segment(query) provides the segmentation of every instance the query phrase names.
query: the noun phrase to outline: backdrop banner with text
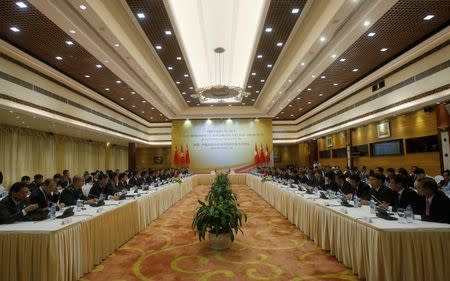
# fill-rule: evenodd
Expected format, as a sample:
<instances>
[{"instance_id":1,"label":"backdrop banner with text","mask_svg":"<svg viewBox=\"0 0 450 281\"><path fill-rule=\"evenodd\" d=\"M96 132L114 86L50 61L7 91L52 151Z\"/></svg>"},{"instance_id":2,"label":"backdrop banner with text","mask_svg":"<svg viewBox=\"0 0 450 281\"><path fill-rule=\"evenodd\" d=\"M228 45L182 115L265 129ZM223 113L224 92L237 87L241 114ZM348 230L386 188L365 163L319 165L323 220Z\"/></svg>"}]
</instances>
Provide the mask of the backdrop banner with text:
<instances>
[{"instance_id":1,"label":"backdrop banner with text","mask_svg":"<svg viewBox=\"0 0 450 281\"><path fill-rule=\"evenodd\" d=\"M226 120L198 120L172 121L172 149L173 157L172 162L175 167L189 167L189 170L198 173L208 173L215 170L231 170L237 172L248 172L258 166L263 167L269 167L273 166L272 126L272 120L268 119L230 119Z\"/></svg>"}]
</instances>

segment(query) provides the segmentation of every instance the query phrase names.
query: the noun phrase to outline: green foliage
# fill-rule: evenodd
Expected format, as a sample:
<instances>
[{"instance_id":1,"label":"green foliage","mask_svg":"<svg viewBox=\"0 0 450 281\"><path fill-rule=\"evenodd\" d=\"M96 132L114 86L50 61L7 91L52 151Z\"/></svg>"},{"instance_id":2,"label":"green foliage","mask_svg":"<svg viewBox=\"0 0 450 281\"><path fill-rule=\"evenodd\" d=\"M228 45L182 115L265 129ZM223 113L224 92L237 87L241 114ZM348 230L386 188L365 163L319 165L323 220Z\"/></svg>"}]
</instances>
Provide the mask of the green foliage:
<instances>
[{"instance_id":1,"label":"green foliage","mask_svg":"<svg viewBox=\"0 0 450 281\"><path fill-rule=\"evenodd\" d=\"M218 174L212 186L205 199L206 203L199 200L198 201L200 205L194 217L192 224L193 229L197 232L200 241L205 239L206 233L210 232L214 234L222 234L231 233L231 240L234 241L234 236L239 230L242 234L242 225L243 221L247 221L247 217L245 213L238 208L237 196L231 189L231 185L227 175L225 174Z\"/></svg>"}]
</instances>

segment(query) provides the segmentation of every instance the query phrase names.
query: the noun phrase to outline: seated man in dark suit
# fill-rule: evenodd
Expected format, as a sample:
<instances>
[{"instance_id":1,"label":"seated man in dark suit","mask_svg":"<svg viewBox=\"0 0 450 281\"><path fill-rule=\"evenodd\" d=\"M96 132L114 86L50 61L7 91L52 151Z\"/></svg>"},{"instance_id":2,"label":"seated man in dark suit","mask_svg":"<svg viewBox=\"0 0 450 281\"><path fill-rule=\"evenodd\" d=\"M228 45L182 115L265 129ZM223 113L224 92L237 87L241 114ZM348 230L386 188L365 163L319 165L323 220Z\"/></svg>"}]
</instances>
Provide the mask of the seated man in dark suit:
<instances>
[{"instance_id":1,"label":"seated man in dark suit","mask_svg":"<svg viewBox=\"0 0 450 281\"><path fill-rule=\"evenodd\" d=\"M22 176L21 181L22 182L26 184L28 188L28 186L29 186L31 182L31 178L28 176Z\"/></svg>"},{"instance_id":2,"label":"seated man in dark suit","mask_svg":"<svg viewBox=\"0 0 450 281\"><path fill-rule=\"evenodd\" d=\"M39 208L45 208L50 207L50 204L53 203L57 204L58 203L59 193L57 193L57 182L52 179L46 179L41 187L33 192L31 194L29 199L32 204L38 204ZM65 206L61 204L57 207L62 208Z\"/></svg>"},{"instance_id":3,"label":"seated man in dark suit","mask_svg":"<svg viewBox=\"0 0 450 281\"><path fill-rule=\"evenodd\" d=\"M118 186L118 191L126 191L130 189L129 185L127 183L127 174L125 173L120 173L118 177L119 181Z\"/></svg>"},{"instance_id":4,"label":"seated man in dark suit","mask_svg":"<svg viewBox=\"0 0 450 281\"><path fill-rule=\"evenodd\" d=\"M110 183L108 178L106 174L100 174L99 173L97 182L94 184L90 190L88 198L93 199L100 199L100 195L104 193L105 199L118 200L121 198L115 194L115 191Z\"/></svg>"},{"instance_id":5,"label":"seated man in dark suit","mask_svg":"<svg viewBox=\"0 0 450 281\"><path fill-rule=\"evenodd\" d=\"M43 176L40 174L36 174L34 177L34 181L29 184L29 190L31 193L39 189L43 183Z\"/></svg>"},{"instance_id":6,"label":"seated man in dark suit","mask_svg":"<svg viewBox=\"0 0 450 281\"><path fill-rule=\"evenodd\" d=\"M390 175L390 188L398 193L398 202L397 206L393 206L393 211L395 211L399 208L405 208L410 204L415 214L419 214L423 213L424 208L425 204L424 198L418 195L417 192L410 187L407 187L407 179L402 175L398 174Z\"/></svg>"},{"instance_id":7,"label":"seated man in dark suit","mask_svg":"<svg viewBox=\"0 0 450 281\"><path fill-rule=\"evenodd\" d=\"M138 173L136 172L131 172L129 176L130 180L129 178L128 185L131 187L137 186L138 184Z\"/></svg>"},{"instance_id":8,"label":"seated man in dark suit","mask_svg":"<svg viewBox=\"0 0 450 281\"><path fill-rule=\"evenodd\" d=\"M398 202L398 197L395 191L384 185L385 177L382 173L375 173L369 176L369 181L371 185L370 196L369 200L362 200L361 203L367 205L372 198L376 203L381 204L385 207L392 206L396 206Z\"/></svg>"},{"instance_id":9,"label":"seated man in dark suit","mask_svg":"<svg viewBox=\"0 0 450 281\"><path fill-rule=\"evenodd\" d=\"M317 187L320 189L324 189L325 187L325 182L322 176L322 172L321 170L318 170L314 171L314 175L313 178L311 178L309 183L307 184L313 187Z\"/></svg>"},{"instance_id":10,"label":"seated man in dark suit","mask_svg":"<svg viewBox=\"0 0 450 281\"><path fill-rule=\"evenodd\" d=\"M29 205L29 201L27 200L28 188L25 182L15 182L11 187L8 195L4 199L0 201L0 224L5 224L12 223L16 221L24 220L27 213L35 210L39 207L37 204L33 204Z\"/></svg>"},{"instance_id":11,"label":"seated man in dark suit","mask_svg":"<svg viewBox=\"0 0 450 281\"><path fill-rule=\"evenodd\" d=\"M369 200L370 196L370 186L363 182L358 174L354 174L349 177L349 183L352 189L351 193L346 195L346 200L351 200L352 196L355 195L362 200Z\"/></svg>"},{"instance_id":12,"label":"seated man in dark suit","mask_svg":"<svg viewBox=\"0 0 450 281\"><path fill-rule=\"evenodd\" d=\"M349 194L353 192L352 186L347 182L344 174L340 173L338 173L336 177L336 182L338 186L338 190L342 193L345 194Z\"/></svg>"},{"instance_id":13,"label":"seated man in dark suit","mask_svg":"<svg viewBox=\"0 0 450 281\"><path fill-rule=\"evenodd\" d=\"M335 192L339 191L339 187L335 180L335 173L332 171L330 171L325 174L325 184L324 189L326 190L330 190Z\"/></svg>"},{"instance_id":14,"label":"seated man in dark suit","mask_svg":"<svg viewBox=\"0 0 450 281\"><path fill-rule=\"evenodd\" d=\"M419 195L425 197L425 209L422 215L422 220L444 223L450 223L450 199L443 191L439 190L439 187L435 180L431 178L424 178L416 180L418 189Z\"/></svg>"},{"instance_id":15,"label":"seated man in dark suit","mask_svg":"<svg viewBox=\"0 0 450 281\"><path fill-rule=\"evenodd\" d=\"M89 199L84 195L82 191L82 187L84 184L84 178L81 176L76 175L73 179L73 183L61 192L61 194L59 198L59 202L64 204L66 206L76 205L78 199L81 199L83 202L83 204L90 205L94 204L98 201L95 199Z\"/></svg>"}]
</instances>

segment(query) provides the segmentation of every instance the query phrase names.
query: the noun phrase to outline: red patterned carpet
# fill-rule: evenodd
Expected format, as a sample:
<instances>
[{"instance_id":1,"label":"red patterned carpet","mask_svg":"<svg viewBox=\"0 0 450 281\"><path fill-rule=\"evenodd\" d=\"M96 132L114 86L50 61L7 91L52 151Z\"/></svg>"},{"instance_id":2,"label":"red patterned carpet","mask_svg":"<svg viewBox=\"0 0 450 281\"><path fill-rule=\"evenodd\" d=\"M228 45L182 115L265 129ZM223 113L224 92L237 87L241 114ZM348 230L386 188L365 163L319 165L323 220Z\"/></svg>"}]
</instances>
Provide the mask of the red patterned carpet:
<instances>
[{"instance_id":1,"label":"red patterned carpet","mask_svg":"<svg viewBox=\"0 0 450 281\"><path fill-rule=\"evenodd\" d=\"M197 199L203 200L208 188L207 186L199 186L157 219L145 230L134 237L92 271L84 276L81 280L133 281L142 280L247 280L359 280L351 271L326 252L319 249L299 230L249 188L245 186L232 186L238 195L241 206L248 215L248 221L244 228L245 235L238 235L230 250L216 251L209 249L208 242L199 242L191 227L193 215L198 204Z\"/></svg>"}]
</instances>

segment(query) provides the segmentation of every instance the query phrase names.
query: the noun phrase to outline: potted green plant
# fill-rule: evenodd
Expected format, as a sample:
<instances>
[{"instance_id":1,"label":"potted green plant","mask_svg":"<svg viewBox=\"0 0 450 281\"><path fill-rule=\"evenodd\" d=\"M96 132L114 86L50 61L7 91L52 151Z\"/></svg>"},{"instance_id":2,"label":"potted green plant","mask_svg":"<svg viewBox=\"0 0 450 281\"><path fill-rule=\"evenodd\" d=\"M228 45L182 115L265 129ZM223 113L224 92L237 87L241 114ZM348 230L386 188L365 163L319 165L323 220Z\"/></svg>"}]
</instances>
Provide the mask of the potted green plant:
<instances>
[{"instance_id":1,"label":"potted green plant","mask_svg":"<svg viewBox=\"0 0 450 281\"><path fill-rule=\"evenodd\" d=\"M227 249L234 240L235 236L239 231L243 234L242 227L243 221L247 221L247 216L239 207L236 194L231 189L229 180L226 174L219 174L216 178L210 190L205 198L206 203L199 200L198 201L200 205L193 219L192 226L198 235L200 241L206 240L206 234L209 233L209 239L211 243L211 248L218 250Z\"/></svg>"}]
</instances>

